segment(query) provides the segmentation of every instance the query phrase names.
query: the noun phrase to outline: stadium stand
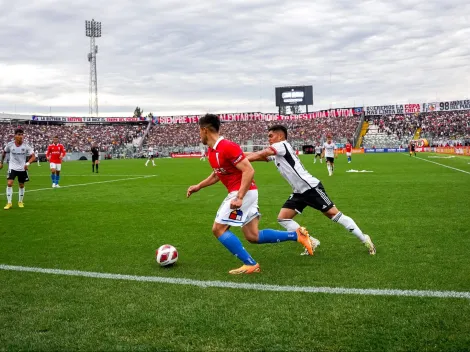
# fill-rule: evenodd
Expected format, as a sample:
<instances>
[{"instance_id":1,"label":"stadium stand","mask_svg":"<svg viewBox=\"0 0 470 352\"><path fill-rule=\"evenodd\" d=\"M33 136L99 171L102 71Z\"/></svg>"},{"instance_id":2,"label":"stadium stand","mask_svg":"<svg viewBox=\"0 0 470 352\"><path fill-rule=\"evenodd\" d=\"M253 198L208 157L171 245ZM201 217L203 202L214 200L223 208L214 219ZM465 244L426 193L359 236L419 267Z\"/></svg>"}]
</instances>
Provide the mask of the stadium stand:
<instances>
[{"instance_id":1,"label":"stadium stand","mask_svg":"<svg viewBox=\"0 0 470 352\"><path fill-rule=\"evenodd\" d=\"M29 124L12 124L0 123L0 141L3 145L8 141L13 139L14 129L20 126L25 132L25 140L41 152L45 151L55 135L59 136L59 139L68 152L89 152L92 143L96 142L102 152L110 152L123 146L132 143L134 139L141 137L145 126L128 124L108 125L95 125L75 124L63 125Z\"/></svg>"}]
</instances>

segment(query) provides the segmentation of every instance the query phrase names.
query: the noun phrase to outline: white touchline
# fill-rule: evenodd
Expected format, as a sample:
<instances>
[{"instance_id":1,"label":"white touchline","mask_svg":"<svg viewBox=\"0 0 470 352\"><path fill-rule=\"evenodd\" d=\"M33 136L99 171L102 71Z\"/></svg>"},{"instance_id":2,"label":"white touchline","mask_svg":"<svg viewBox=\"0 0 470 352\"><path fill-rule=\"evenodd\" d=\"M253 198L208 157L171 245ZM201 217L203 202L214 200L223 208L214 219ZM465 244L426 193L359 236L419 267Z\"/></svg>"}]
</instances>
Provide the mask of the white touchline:
<instances>
[{"instance_id":1,"label":"white touchline","mask_svg":"<svg viewBox=\"0 0 470 352\"><path fill-rule=\"evenodd\" d=\"M138 179L149 178L157 176L158 175L149 175L147 176L136 177L130 178L118 179L114 180L110 180L94 182L78 184L76 184L61 186L60 189L74 187L85 186L97 184L109 183L123 181L135 180ZM26 188L28 193L40 191L51 190L55 188L49 187L47 188L34 189L30 190ZM5 193L1 193L0 196L5 195ZM15 192L13 193L17 193L19 192Z\"/></svg>"},{"instance_id":2,"label":"white touchline","mask_svg":"<svg viewBox=\"0 0 470 352\"><path fill-rule=\"evenodd\" d=\"M447 168L462 172L468 174L470 174L470 172L456 168L446 165L429 160L419 157L415 157L415 158L428 162L436 164Z\"/></svg>"},{"instance_id":3,"label":"white touchline","mask_svg":"<svg viewBox=\"0 0 470 352\"><path fill-rule=\"evenodd\" d=\"M119 280L172 284L196 286L203 288L213 287L214 288L239 289L262 291L287 292L323 293L330 294L346 294L361 295L384 296L423 297L446 298L459 298L470 299L470 292L444 291L414 290L386 289L366 289L331 287L293 286L270 285L266 284L239 283L224 281L208 281L180 278L175 278L152 276L142 276L92 272L73 270L66 270L32 267L16 266L0 264L0 270L9 271L28 272L59 275L82 277Z\"/></svg>"}]
</instances>

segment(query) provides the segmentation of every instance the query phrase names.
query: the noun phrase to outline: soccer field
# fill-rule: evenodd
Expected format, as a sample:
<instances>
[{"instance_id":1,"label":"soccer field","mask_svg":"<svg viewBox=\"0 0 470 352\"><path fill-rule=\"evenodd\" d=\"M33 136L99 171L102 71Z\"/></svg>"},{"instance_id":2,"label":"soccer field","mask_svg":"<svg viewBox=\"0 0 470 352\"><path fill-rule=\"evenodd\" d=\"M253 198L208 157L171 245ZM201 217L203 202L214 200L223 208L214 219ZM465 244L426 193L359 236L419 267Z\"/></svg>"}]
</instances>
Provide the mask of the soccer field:
<instances>
[{"instance_id":1,"label":"soccer field","mask_svg":"<svg viewBox=\"0 0 470 352\"><path fill-rule=\"evenodd\" d=\"M274 350L369 351L469 351L470 344L470 157L449 158L421 153L417 159L404 154L353 155L353 162L347 165L345 156L338 157L334 176L329 178L325 164L313 163L313 156L300 156L306 168L322 180L328 194L342 212L353 218L365 233L369 234L377 247L377 255L373 258L354 236L316 211L308 209L296 220L322 242L314 257L300 256L302 246L293 242L257 245L242 240L246 248L261 265L262 273L235 277L227 272L241 265L212 235L211 228L217 209L227 192L221 184L204 189L187 200L186 189L211 174L210 165L197 159L158 159L156 167L144 167L145 159L101 161L99 174L91 174L91 162L65 162L61 175L61 189L52 189L47 164L30 166L30 182L26 184L25 209L17 208L18 194L14 194L14 208L1 213L0 249L0 351L37 350L270 351ZM255 163L255 179L259 188L260 228L280 228L276 220L279 209L290 194L290 188L271 163ZM154 260L155 248L167 243L176 246L181 257L173 268L159 268ZM346 173L349 169L374 171L369 173ZM5 204L6 179L0 193ZM242 239L241 230L234 228L234 232ZM42 273L39 268L58 270Z\"/></svg>"}]
</instances>

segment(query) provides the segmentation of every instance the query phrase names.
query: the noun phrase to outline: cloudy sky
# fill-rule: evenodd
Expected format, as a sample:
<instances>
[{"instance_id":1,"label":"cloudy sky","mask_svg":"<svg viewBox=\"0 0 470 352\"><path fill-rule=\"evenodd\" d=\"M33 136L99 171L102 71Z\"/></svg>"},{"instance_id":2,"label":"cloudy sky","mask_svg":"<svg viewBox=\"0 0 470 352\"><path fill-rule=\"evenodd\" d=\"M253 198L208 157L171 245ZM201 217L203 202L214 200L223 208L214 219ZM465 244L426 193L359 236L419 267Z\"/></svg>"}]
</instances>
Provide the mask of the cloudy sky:
<instances>
[{"instance_id":1,"label":"cloudy sky","mask_svg":"<svg viewBox=\"0 0 470 352\"><path fill-rule=\"evenodd\" d=\"M0 112L88 116L89 64L86 57L90 49L89 39L85 35L85 20L102 21L102 37L96 40L99 47L97 63L100 116L130 116L137 105L160 116L212 112L275 112L274 86L311 83L314 91L314 110L337 107L390 104L468 98L470 94L470 2L466 0L409 0L379 1L321 0L310 1L246 0L116 0L112 1L0 0Z\"/></svg>"}]
</instances>

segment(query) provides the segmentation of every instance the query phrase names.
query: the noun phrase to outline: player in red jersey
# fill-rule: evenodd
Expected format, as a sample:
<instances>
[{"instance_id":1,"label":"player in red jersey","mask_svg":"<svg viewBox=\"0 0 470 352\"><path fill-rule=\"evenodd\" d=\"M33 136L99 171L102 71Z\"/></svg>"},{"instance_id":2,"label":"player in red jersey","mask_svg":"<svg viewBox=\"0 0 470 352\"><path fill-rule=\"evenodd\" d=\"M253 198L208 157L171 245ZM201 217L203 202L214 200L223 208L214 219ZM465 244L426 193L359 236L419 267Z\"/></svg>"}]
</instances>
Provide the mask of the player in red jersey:
<instances>
[{"instance_id":1,"label":"player in red jersey","mask_svg":"<svg viewBox=\"0 0 470 352\"><path fill-rule=\"evenodd\" d=\"M59 184L61 168L62 160L66 154L65 149L63 145L59 143L59 139L57 135L53 139L53 143L48 146L46 154L47 159L50 163L51 174L52 184L52 188L60 188Z\"/></svg>"},{"instance_id":2,"label":"player in red jersey","mask_svg":"<svg viewBox=\"0 0 470 352\"><path fill-rule=\"evenodd\" d=\"M348 163L351 163L352 159L351 160L352 150L352 145L348 140L345 146L346 152L346 154L348 159Z\"/></svg>"},{"instance_id":3,"label":"player in red jersey","mask_svg":"<svg viewBox=\"0 0 470 352\"><path fill-rule=\"evenodd\" d=\"M244 263L240 268L229 271L230 274L248 274L261 271L259 265L246 250L239 239L229 230L231 226L241 227L243 234L249 242L258 244L265 243L274 243L286 241L299 241L311 255L314 253L308 232L305 228L301 227L295 231L280 231L268 229L258 230L259 217L258 198L258 191L253 178L254 170L238 144L225 139L219 135L220 121L218 115L207 114L199 120L201 142L208 147L208 159L213 171L210 176L196 185L190 186L187 191L187 197L203 188L213 185L220 180L228 190L228 195L224 200L218 210L212 229L213 234L230 252Z\"/></svg>"}]
</instances>

